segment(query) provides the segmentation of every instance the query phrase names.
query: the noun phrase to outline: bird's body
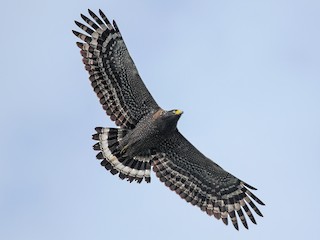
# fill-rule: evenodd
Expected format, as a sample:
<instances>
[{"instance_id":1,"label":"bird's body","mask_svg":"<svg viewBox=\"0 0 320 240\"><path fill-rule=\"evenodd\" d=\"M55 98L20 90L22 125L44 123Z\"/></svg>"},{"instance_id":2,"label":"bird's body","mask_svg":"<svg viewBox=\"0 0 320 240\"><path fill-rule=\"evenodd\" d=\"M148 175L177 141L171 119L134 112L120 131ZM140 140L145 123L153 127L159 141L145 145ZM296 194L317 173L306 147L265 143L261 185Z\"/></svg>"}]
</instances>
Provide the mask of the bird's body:
<instances>
[{"instance_id":1,"label":"bird's body","mask_svg":"<svg viewBox=\"0 0 320 240\"><path fill-rule=\"evenodd\" d=\"M237 230L238 228L238 217L246 228L249 228L244 213L245 212L252 222L257 223L248 205L259 215L263 216L253 202L265 205L248 189L256 189L226 171L195 148L177 129L177 123L182 114L181 110L164 111L155 101L142 81L125 45L115 21L112 25L100 9L100 18L89 9L90 14L94 21L83 15L80 16L89 26L84 25L76 21L77 25L89 35L73 31L84 43L78 43L86 70L89 71L91 84L106 112L119 128L109 128L97 127L93 139L98 141L94 146L94 150L99 151L97 158L101 160L101 165L114 174L119 174L120 179L126 179L131 182L135 180L140 183L144 180L150 183L150 172L152 167L157 177L168 187L188 202L199 207L209 215L214 215L217 219L221 219L228 225L228 216Z\"/></svg>"},{"instance_id":2,"label":"bird's body","mask_svg":"<svg viewBox=\"0 0 320 240\"><path fill-rule=\"evenodd\" d=\"M182 113L175 114L171 111L166 111L159 109L158 111L152 112L147 115L137 124L135 128L129 131L119 143L119 149L123 156L135 157L136 156L143 155L150 152L155 152L159 151L159 147L162 142L171 135L173 134L176 129L178 119L179 119Z\"/></svg>"}]
</instances>

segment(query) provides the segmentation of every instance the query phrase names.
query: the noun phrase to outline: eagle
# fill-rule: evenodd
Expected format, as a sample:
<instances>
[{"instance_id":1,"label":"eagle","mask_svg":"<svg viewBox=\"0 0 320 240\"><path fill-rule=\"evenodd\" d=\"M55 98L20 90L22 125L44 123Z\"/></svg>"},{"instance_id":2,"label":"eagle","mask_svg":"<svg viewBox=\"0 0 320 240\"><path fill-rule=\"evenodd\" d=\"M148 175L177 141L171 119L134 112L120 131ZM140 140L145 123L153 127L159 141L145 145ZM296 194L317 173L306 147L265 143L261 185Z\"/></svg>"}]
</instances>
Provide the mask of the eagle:
<instances>
[{"instance_id":1,"label":"eagle","mask_svg":"<svg viewBox=\"0 0 320 240\"><path fill-rule=\"evenodd\" d=\"M118 174L121 179L126 179L130 182L150 182L151 167L160 181L186 201L198 207L209 215L222 220L227 226L229 218L236 230L240 229L238 223L239 219L248 230L247 216L255 225L256 223L252 210L259 216L263 216L256 204L265 205L262 201L251 192L257 189L229 173L198 150L181 134L177 127L177 123L184 111L178 109L170 110L163 110L154 99L143 82L124 42L123 38L115 21L111 24L104 13L99 9L99 16L88 8L91 19L81 13L81 17L86 24L76 21L74 22L83 32L72 31L81 41L76 43L80 50L85 68L88 72L91 85L106 113L118 127L95 127L96 132L92 137L96 142L92 148L99 152L96 157L101 161L101 165L114 175Z\"/></svg>"}]
</instances>

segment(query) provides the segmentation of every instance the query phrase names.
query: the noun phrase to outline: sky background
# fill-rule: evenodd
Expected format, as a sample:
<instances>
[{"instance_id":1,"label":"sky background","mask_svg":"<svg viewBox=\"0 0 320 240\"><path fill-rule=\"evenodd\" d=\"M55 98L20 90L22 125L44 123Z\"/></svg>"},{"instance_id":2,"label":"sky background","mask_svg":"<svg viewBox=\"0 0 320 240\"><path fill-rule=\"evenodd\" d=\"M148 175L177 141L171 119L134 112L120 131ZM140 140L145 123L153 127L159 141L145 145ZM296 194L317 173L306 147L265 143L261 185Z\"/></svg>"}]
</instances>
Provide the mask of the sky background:
<instances>
[{"instance_id":1,"label":"sky background","mask_svg":"<svg viewBox=\"0 0 320 240\"><path fill-rule=\"evenodd\" d=\"M320 1L271 0L267 1L230 0L224 1L149 1L145 0L65 1L13 1L1 2L0 111L0 239L26 240L105 239L241 239L318 239L320 206L319 201L320 159ZM241 226L239 232L193 207L163 185L153 174L151 184L138 184L122 181L103 169L95 158L91 136L96 126L115 126L106 116L90 86L78 49L74 43L78 40L70 31L77 28L73 21L80 20L80 13L87 13L87 8L97 11L100 7L109 18L116 20L142 78L159 105L167 109L179 108L185 112L179 123L179 130L201 151L231 173L259 189L253 192L267 204L261 208L265 218L255 217L259 225L249 224L249 232Z\"/></svg>"}]
</instances>

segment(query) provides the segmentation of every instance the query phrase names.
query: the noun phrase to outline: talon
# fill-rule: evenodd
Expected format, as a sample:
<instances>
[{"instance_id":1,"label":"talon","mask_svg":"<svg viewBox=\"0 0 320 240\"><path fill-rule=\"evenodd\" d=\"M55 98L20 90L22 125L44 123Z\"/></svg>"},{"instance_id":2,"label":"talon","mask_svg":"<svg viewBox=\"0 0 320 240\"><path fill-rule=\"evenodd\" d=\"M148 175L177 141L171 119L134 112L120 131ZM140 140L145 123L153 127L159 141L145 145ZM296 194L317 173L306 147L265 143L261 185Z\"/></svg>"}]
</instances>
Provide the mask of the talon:
<instances>
[{"instance_id":1,"label":"talon","mask_svg":"<svg viewBox=\"0 0 320 240\"><path fill-rule=\"evenodd\" d=\"M126 151L128 147L128 145L125 146L121 149L120 154L122 154L126 153Z\"/></svg>"}]
</instances>

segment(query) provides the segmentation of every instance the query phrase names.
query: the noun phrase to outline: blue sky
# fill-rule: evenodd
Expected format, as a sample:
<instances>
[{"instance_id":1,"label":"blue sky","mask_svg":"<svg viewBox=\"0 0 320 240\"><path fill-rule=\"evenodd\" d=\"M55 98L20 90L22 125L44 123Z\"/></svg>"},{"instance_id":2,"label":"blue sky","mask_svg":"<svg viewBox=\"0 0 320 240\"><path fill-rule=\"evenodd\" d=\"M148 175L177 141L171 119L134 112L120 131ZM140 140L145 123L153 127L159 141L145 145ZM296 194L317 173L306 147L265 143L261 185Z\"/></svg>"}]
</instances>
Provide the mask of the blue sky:
<instances>
[{"instance_id":1,"label":"blue sky","mask_svg":"<svg viewBox=\"0 0 320 240\"><path fill-rule=\"evenodd\" d=\"M319 1L246 1L132 1L128 0L90 1L7 1L2 3L1 67L0 110L0 239L113 239L215 239L219 237L226 239L317 239L319 206L320 134L320 66ZM101 8L109 18L116 20L141 76L158 103L165 109L179 108L185 112L179 123L179 130L201 151L231 173L259 189L256 193L267 205L261 208L265 218L256 217L258 225L249 224L249 232L243 228L238 232L193 207L167 188L152 174L152 184L130 184L106 172L95 158L91 136L95 126L115 126L106 116L92 90L71 30L76 28L72 20L80 20L79 13L86 13L88 7L95 11Z\"/></svg>"}]
</instances>

